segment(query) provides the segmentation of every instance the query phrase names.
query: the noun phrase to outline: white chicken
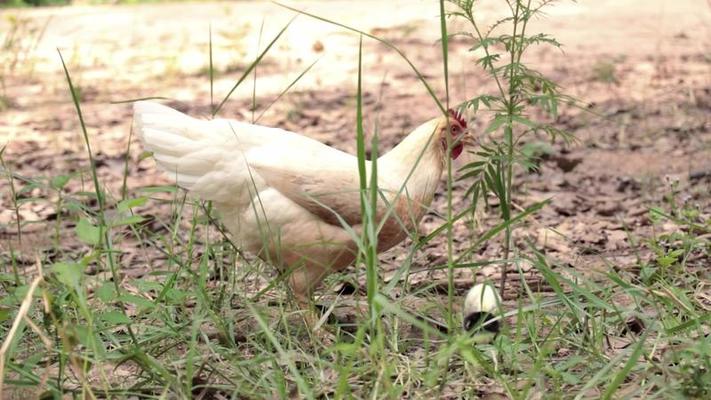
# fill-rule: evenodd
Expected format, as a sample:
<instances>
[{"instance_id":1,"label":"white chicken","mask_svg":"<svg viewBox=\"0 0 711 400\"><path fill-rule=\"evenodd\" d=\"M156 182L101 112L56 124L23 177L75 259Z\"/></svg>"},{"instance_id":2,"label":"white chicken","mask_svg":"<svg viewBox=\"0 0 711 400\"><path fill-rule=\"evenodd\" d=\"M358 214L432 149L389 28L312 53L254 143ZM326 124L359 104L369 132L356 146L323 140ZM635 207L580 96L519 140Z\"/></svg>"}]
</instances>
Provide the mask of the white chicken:
<instances>
[{"instance_id":1,"label":"white chicken","mask_svg":"<svg viewBox=\"0 0 711 400\"><path fill-rule=\"evenodd\" d=\"M360 234L362 221L357 157L351 155L304 136L281 129L262 126L227 119L199 120L157 103L142 101L134 103L134 129L160 166L182 186L205 200L211 200L237 245L281 269L291 273L289 282L296 298L303 308L308 303L314 289L328 273L344 269L355 260L358 251L352 233ZM401 241L415 228L431 203L445 164L448 142L453 143L450 155L455 158L462 152L467 123L458 113L450 111L448 117L435 118L419 126L395 147L377 159L378 186L382 194L377 213L378 222L386 218L379 233L378 251L385 251ZM372 163L368 161L366 167L369 176Z\"/></svg>"}]
</instances>

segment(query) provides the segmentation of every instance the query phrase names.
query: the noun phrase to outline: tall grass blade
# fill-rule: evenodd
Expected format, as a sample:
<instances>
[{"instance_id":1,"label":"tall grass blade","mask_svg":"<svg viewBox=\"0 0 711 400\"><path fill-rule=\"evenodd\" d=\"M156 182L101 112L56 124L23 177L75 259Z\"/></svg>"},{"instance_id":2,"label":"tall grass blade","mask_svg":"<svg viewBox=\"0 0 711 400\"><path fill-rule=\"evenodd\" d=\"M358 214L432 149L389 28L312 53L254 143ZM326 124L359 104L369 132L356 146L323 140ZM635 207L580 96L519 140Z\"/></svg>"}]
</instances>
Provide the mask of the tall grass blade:
<instances>
[{"instance_id":1,"label":"tall grass blade","mask_svg":"<svg viewBox=\"0 0 711 400\"><path fill-rule=\"evenodd\" d=\"M149 97L144 97L125 100L112 101L108 103L111 104L121 104L132 103L140 101L151 100L172 100L171 98L159 96L147 96Z\"/></svg>"},{"instance_id":2,"label":"tall grass blade","mask_svg":"<svg viewBox=\"0 0 711 400\"><path fill-rule=\"evenodd\" d=\"M266 47L258 56L248 67L243 73L227 94L223 99L213 111L211 116L215 117L229 99L233 93L252 71L259 64L263 58L269 51L276 42L283 34L292 23L296 17L294 17L285 25Z\"/></svg>"},{"instance_id":3,"label":"tall grass blade","mask_svg":"<svg viewBox=\"0 0 711 400\"><path fill-rule=\"evenodd\" d=\"M212 23L209 26L209 68L210 94L210 109L214 116L215 105L214 102L214 77L213 54L212 29Z\"/></svg>"},{"instance_id":4,"label":"tall grass blade","mask_svg":"<svg viewBox=\"0 0 711 400\"><path fill-rule=\"evenodd\" d=\"M104 195L98 180L98 176L96 170L96 164L89 139L77 92L73 84L68 70L60 50L57 49L70 90L72 98L79 120L81 129L87 152L89 158L92 178L94 184L100 211L100 217L103 218L104 205Z\"/></svg>"},{"instance_id":5,"label":"tall grass blade","mask_svg":"<svg viewBox=\"0 0 711 400\"><path fill-rule=\"evenodd\" d=\"M99 232L99 246L105 246L110 269L113 279L114 286L117 294L121 293L120 281L114 261L114 252L111 245L109 229L106 224L104 195L98 180L98 176L96 168L96 163L92 152L87 130L77 93L77 92L72 82L71 77L60 50L57 47L58 52L76 111L78 116L90 163L92 179L95 187L95 191L99 208L98 213L100 234ZM140 354L144 354L138 347L138 341L133 331L131 321L125 324L128 333ZM125 315L125 309L121 301L117 301L120 310Z\"/></svg>"},{"instance_id":6,"label":"tall grass blade","mask_svg":"<svg viewBox=\"0 0 711 400\"><path fill-rule=\"evenodd\" d=\"M453 307L454 303L454 279L453 256L453 224L452 219L453 215L452 198L452 159L451 155L452 143L452 135L446 134L447 148L446 159L447 181L447 263L448 267L447 276L448 283L447 292L447 301L448 305L447 314L447 321L450 329L454 329ZM445 104L447 109L449 109L449 85L448 62L448 38L444 0L440 0L440 28L442 53L444 73L445 97ZM449 117L447 120L447 130L449 133Z\"/></svg>"},{"instance_id":7,"label":"tall grass blade","mask_svg":"<svg viewBox=\"0 0 711 400\"><path fill-rule=\"evenodd\" d=\"M280 92L278 96L274 99L265 107L257 118L254 122L258 122L268 110L286 94L304 76L305 76L319 60L317 59L312 63L297 76L285 89Z\"/></svg>"},{"instance_id":8,"label":"tall grass blade","mask_svg":"<svg viewBox=\"0 0 711 400\"><path fill-rule=\"evenodd\" d=\"M257 105L256 100L256 94L258 70L258 65L255 65L253 72L253 84L251 100L252 100L251 109L251 123L255 123L255 113ZM260 27L257 42L257 53L260 47L263 33L264 25L264 19L263 17Z\"/></svg>"},{"instance_id":9,"label":"tall grass blade","mask_svg":"<svg viewBox=\"0 0 711 400\"><path fill-rule=\"evenodd\" d=\"M397 53L410 67L415 73L420 81L425 87L430 96L435 102L442 113L446 114L447 110L439 100L433 89L426 80L424 76L406 55L397 46L386 40L366 32L338 22L322 17L276 2L275 4L295 12L333 25L338 26L377 41L383 44Z\"/></svg>"},{"instance_id":10,"label":"tall grass blade","mask_svg":"<svg viewBox=\"0 0 711 400\"><path fill-rule=\"evenodd\" d=\"M643 335L638 340L631 354L622 369L617 373L605 392L602 397L602 399L607 400L611 398L623 382L628 378L631 371L636 365L638 360L642 354L648 331L645 331Z\"/></svg>"}]
</instances>

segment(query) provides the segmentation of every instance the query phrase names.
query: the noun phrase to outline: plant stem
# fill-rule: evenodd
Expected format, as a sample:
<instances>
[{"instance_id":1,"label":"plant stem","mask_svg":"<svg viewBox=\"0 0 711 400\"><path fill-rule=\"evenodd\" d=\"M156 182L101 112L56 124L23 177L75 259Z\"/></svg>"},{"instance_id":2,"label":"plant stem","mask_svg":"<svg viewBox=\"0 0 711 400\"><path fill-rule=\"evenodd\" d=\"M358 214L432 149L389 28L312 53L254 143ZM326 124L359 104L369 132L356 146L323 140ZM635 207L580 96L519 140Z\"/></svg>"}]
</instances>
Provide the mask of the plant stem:
<instances>
[{"instance_id":1,"label":"plant stem","mask_svg":"<svg viewBox=\"0 0 711 400\"><path fill-rule=\"evenodd\" d=\"M521 0L516 0L516 5L514 10L512 35L510 47L509 89L508 98L506 103L507 115L507 122L504 130L507 155L506 160L506 169L505 176L506 180L504 198L499 200L506 203L502 205L502 216L506 224L503 260L508 260L503 264L501 273L500 290L501 297L504 297L508 271L512 240L512 226L508 223L511 217L510 213L512 205L512 186L514 155L513 126L513 117L516 113L516 97L517 86L514 73L515 67L517 60L517 54L520 60L520 53L523 49L522 43L517 53L516 41L518 25L520 21L520 12ZM524 19L522 30L520 34L523 40L526 22Z\"/></svg>"},{"instance_id":2,"label":"plant stem","mask_svg":"<svg viewBox=\"0 0 711 400\"><path fill-rule=\"evenodd\" d=\"M454 299L454 275L453 252L453 225L452 202L452 170L451 147L451 136L446 134L447 142L446 166L447 172L447 269L448 285L447 289L448 305L447 322L450 330L454 329L453 307ZM445 15L444 0L440 0L440 19L441 37L443 61L445 92L445 107L449 109L448 47L448 39Z\"/></svg>"}]
</instances>

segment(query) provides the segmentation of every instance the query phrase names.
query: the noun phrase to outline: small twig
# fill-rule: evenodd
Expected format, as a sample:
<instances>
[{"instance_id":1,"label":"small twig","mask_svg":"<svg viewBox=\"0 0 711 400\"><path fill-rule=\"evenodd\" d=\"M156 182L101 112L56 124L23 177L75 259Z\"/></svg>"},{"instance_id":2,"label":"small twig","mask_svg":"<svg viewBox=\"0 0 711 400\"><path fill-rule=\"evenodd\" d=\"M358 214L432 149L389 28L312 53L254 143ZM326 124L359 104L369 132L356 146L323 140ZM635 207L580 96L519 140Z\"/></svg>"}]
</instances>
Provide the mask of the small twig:
<instances>
[{"instance_id":1,"label":"small twig","mask_svg":"<svg viewBox=\"0 0 711 400\"><path fill-rule=\"evenodd\" d=\"M24 318L25 323L38 335L40 339L48 350L51 350L53 347L53 343L41 330L26 314Z\"/></svg>"}]
</instances>

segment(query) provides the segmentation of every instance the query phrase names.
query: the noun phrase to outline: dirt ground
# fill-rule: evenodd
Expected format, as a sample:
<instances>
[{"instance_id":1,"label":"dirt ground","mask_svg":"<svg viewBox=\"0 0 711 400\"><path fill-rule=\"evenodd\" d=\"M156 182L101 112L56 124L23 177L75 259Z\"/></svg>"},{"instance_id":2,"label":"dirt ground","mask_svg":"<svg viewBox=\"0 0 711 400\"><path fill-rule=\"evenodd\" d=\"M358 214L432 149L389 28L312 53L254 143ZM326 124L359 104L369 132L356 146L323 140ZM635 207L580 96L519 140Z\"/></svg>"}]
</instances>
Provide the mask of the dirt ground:
<instances>
[{"instance_id":1,"label":"dirt ground","mask_svg":"<svg viewBox=\"0 0 711 400\"><path fill-rule=\"evenodd\" d=\"M561 85L567 93L590 105L586 110L564 107L557 123L578 138L574 144L553 143L536 173L518 172L514 202L523 208L548 197L553 203L516 232L518 245L532 239L553 259L585 271L610 267L627 268L652 255L641 244L652 232L647 209L660 205L676 181L677 200L693 205L709 216L711 203L711 4L702 0L600 1L562 2L533 23L532 30L549 33L564 44L563 52L543 46L529 52L525 61ZM215 69L214 98L220 101L247 66L294 14L270 2L233 2L2 10L0 32L9 32L15 15L29 33L12 51L4 54L2 105L0 109L0 145L7 145L2 158L8 168L18 175L36 178L82 171L88 183L88 163L81 133L56 49L62 53L80 93L85 118L101 180L116 197L120 194L131 121L130 105L112 103L140 97L160 96L172 99L166 103L193 115L207 116L211 101L208 74L208 29L212 28ZM358 36L344 29L299 15L258 68L255 90L251 76L233 95L220 116L249 120L258 116L310 63L317 62L296 86L263 114L260 123L296 131L352 153L355 148L355 95ZM388 39L410 58L442 97L444 92L437 3L429 1L290 2L292 5ZM390 148L410 130L438 113L435 105L404 60L380 43L365 39L363 51L365 110L368 132L379 129L382 146ZM18 242L8 180L0 180L0 249L5 260L11 247L30 266L37 250L51 253L56 212L51 201L26 201L18 211L23 224L23 243ZM469 43L458 38L450 43L451 104L494 90L493 82L473 62L478 56L468 51ZM134 140L128 152L128 187L131 192L145 186L169 183L150 160L142 160L140 144ZM474 228L464 220L455 229L456 249L465 248L498 217L495 209L483 214L482 225ZM445 238L440 238L415 257L418 267L424 268L445 262ZM139 276L154 266L144 255L121 260L124 273ZM402 246L382 255L386 279L405 256ZM160 221L170 220L171 207L149 202L142 211ZM498 2L483 2L480 14L484 21L494 22L503 12ZM477 260L500 257L500 244L493 240L473 258ZM455 184L455 207L466 208L465 181ZM421 224L424 233L441 223L441 215L430 213ZM413 282L444 278L443 272L426 271L412 276ZM62 229L63 249L80 248L72 237L73 229ZM469 115L475 128L482 129L490 115ZM68 194L83 191L81 179L73 179L67 188ZM51 192L35 189L27 195L56 199ZM458 271L458 282L471 282L471 271ZM492 277L499 273L494 267L482 269L479 274ZM436 210L444 211L445 195L436 197ZM690 260L689 265L708 266L709 259ZM252 92L256 93L256 111L251 112ZM516 284L507 298L516 297Z\"/></svg>"}]
</instances>

